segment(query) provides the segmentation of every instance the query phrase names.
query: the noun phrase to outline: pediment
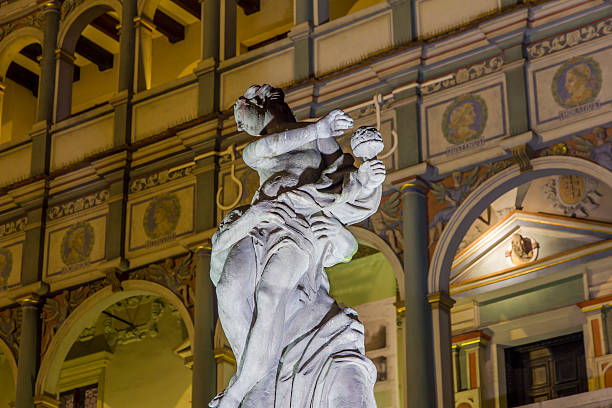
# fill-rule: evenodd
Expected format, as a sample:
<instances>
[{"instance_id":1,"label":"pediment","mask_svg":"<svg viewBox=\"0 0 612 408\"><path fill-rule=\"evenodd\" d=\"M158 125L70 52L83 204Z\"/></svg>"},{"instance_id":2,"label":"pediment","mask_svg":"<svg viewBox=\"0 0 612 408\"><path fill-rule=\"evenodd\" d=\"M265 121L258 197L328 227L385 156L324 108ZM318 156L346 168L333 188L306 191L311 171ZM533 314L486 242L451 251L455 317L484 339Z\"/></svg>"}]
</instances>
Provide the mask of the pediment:
<instances>
[{"instance_id":1,"label":"pediment","mask_svg":"<svg viewBox=\"0 0 612 408\"><path fill-rule=\"evenodd\" d=\"M459 294L463 295L479 293L486 290L509 285L551 272L612 254L612 224L563 216L515 210L494 225L455 256L451 271L451 294L455 295Z\"/></svg>"}]
</instances>

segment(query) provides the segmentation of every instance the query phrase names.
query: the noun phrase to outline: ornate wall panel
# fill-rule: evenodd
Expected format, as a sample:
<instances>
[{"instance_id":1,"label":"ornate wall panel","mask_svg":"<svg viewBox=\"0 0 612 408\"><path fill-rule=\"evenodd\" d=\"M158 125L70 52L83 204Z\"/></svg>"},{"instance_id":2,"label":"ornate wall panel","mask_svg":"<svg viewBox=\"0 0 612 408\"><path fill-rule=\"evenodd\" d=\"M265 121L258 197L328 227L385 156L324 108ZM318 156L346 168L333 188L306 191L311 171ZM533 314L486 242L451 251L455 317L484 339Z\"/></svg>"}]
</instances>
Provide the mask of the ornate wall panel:
<instances>
[{"instance_id":1,"label":"ornate wall panel","mask_svg":"<svg viewBox=\"0 0 612 408\"><path fill-rule=\"evenodd\" d=\"M475 83L459 86L448 91L438 93L423 97L421 112L422 139L423 153L424 157L434 164L448 159L470 154L493 141L509 135L505 76L501 74L496 74Z\"/></svg>"},{"instance_id":2,"label":"ornate wall panel","mask_svg":"<svg viewBox=\"0 0 612 408\"><path fill-rule=\"evenodd\" d=\"M612 71L609 66L609 62L612 58L612 37L608 36L577 47L571 47L547 57L530 62L527 69L528 73L527 77L528 81L531 123L535 130L546 130L566 125L569 123L598 115L604 115L612 110Z\"/></svg>"},{"instance_id":3,"label":"ornate wall panel","mask_svg":"<svg viewBox=\"0 0 612 408\"><path fill-rule=\"evenodd\" d=\"M145 251L161 247L170 242L194 232L195 186L193 177L183 177L191 174L191 169L182 169L169 175L166 171L135 180L131 183L130 191L135 192L128 202L127 237L127 251L133 253L137 251ZM173 183L168 181L178 178L182 179Z\"/></svg>"},{"instance_id":4,"label":"ornate wall panel","mask_svg":"<svg viewBox=\"0 0 612 408\"><path fill-rule=\"evenodd\" d=\"M23 244L25 240L25 234L24 229L27 224L27 219L26 217L5 223L0 226L0 293L6 289L10 289L19 285L21 280L22 264L22 258Z\"/></svg>"},{"instance_id":5,"label":"ornate wall panel","mask_svg":"<svg viewBox=\"0 0 612 408\"><path fill-rule=\"evenodd\" d=\"M51 207L47 212L47 226L45 238L45 251L44 255L45 277L48 282L63 279L76 273L84 273L95 269L97 264L105 260L106 234L108 211L106 203L108 199L108 191L102 191L65 203Z\"/></svg>"}]
</instances>

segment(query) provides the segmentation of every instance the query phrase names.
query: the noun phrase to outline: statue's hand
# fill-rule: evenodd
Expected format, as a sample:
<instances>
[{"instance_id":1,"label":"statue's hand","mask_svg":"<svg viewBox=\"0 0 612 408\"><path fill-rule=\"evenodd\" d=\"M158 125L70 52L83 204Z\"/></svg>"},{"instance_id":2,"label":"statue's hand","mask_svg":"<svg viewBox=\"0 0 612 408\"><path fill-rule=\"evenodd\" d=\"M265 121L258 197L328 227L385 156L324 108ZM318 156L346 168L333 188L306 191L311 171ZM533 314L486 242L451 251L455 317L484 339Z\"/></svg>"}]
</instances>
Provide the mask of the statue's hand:
<instances>
[{"instance_id":1,"label":"statue's hand","mask_svg":"<svg viewBox=\"0 0 612 408\"><path fill-rule=\"evenodd\" d=\"M382 160L369 160L362 163L357 172L357 178L362 185L367 188L372 189L377 187L382 184L386 176L386 170Z\"/></svg>"},{"instance_id":2,"label":"statue's hand","mask_svg":"<svg viewBox=\"0 0 612 408\"><path fill-rule=\"evenodd\" d=\"M262 201L252 205L249 211L255 216L256 224L274 224L280 226L290 224L297 224L305 228L308 228L308 223L304 220L296 215L295 211L289 206L281 202L275 201Z\"/></svg>"},{"instance_id":3,"label":"statue's hand","mask_svg":"<svg viewBox=\"0 0 612 408\"><path fill-rule=\"evenodd\" d=\"M358 246L356 239L348 229L337 219L333 216L328 216L322 213L314 214L310 219L311 228L316 239L322 246L323 249L333 238L333 245L323 254L324 258L323 263L325 267L330 267L340 262L348 262L352 257L356 251Z\"/></svg>"},{"instance_id":4,"label":"statue's hand","mask_svg":"<svg viewBox=\"0 0 612 408\"><path fill-rule=\"evenodd\" d=\"M339 109L337 109L332 111L316 123L317 138L322 139L336 137L343 135L344 131L353 127L353 119L349 116Z\"/></svg>"}]
</instances>

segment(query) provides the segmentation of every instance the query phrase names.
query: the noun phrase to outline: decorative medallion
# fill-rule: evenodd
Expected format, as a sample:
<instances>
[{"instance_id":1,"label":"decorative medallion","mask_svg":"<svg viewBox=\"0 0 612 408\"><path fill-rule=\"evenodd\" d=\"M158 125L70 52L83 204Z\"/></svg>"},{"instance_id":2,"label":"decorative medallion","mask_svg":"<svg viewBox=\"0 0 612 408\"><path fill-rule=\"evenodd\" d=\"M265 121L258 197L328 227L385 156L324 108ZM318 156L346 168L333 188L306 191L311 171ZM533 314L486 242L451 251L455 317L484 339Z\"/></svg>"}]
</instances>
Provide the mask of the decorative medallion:
<instances>
[{"instance_id":1,"label":"decorative medallion","mask_svg":"<svg viewBox=\"0 0 612 408\"><path fill-rule=\"evenodd\" d=\"M601 87L602 78L600 66L594 59L586 57L574 57L565 63L559 68L554 76L552 83L552 93L557 103L564 108L570 108L585 104L594 101L600 91Z\"/></svg>"},{"instance_id":2,"label":"decorative medallion","mask_svg":"<svg viewBox=\"0 0 612 408\"><path fill-rule=\"evenodd\" d=\"M522 265L536 260L539 252L539 245L533 238L524 237L517 233L512 235L509 248L505 253L507 262L512 265Z\"/></svg>"},{"instance_id":3,"label":"decorative medallion","mask_svg":"<svg viewBox=\"0 0 612 408\"><path fill-rule=\"evenodd\" d=\"M10 251L4 248L0 248L0 288L6 287L8 283L8 279L12 268L12 255Z\"/></svg>"},{"instance_id":4,"label":"decorative medallion","mask_svg":"<svg viewBox=\"0 0 612 408\"><path fill-rule=\"evenodd\" d=\"M459 97L446 109L443 116L442 129L444 136L449 143L456 145L460 145L472 140L478 139L482 134L486 124L487 118L487 109L485 101L479 96L471 94L467 94Z\"/></svg>"},{"instance_id":5,"label":"decorative medallion","mask_svg":"<svg viewBox=\"0 0 612 408\"><path fill-rule=\"evenodd\" d=\"M174 194L165 194L156 198L150 202L146 209L143 222L145 232L150 239L156 239L168 236L173 233L177 226L180 214L180 203L178 197Z\"/></svg>"},{"instance_id":6,"label":"decorative medallion","mask_svg":"<svg viewBox=\"0 0 612 408\"><path fill-rule=\"evenodd\" d=\"M546 183L544 191L547 197L554 207L562 211L564 215L582 217L587 217L591 211L599 207L599 202L601 198L601 194L597 191L598 183L593 179L584 177L577 175L562 175L554 177Z\"/></svg>"},{"instance_id":7,"label":"decorative medallion","mask_svg":"<svg viewBox=\"0 0 612 408\"><path fill-rule=\"evenodd\" d=\"M62 240L61 253L62 261L67 265L72 265L86 261L89 257L94 244L95 236L92 226L87 222L79 222L67 231Z\"/></svg>"}]
</instances>

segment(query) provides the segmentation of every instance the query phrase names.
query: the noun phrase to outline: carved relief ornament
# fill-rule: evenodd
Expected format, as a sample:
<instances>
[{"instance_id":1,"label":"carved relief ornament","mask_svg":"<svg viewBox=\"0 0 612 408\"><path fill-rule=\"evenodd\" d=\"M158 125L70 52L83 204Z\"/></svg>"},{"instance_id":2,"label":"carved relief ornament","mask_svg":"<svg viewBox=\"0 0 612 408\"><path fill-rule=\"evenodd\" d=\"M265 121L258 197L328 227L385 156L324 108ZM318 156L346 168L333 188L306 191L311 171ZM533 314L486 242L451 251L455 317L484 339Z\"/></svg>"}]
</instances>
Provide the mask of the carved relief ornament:
<instances>
[{"instance_id":1,"label":"carved relief ornament","mask_svg":"<svg viewBox=\"0 0 612 408\"><path fill-rule=\"evenodd\" d=\"M104 190L91 194L87 196L49 208L47 212L47 216L49 220L53 220L85 210L104 203L109 199L109 190Z\"/></svg>"}]
</instances>

